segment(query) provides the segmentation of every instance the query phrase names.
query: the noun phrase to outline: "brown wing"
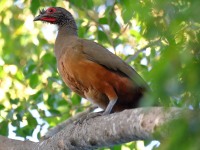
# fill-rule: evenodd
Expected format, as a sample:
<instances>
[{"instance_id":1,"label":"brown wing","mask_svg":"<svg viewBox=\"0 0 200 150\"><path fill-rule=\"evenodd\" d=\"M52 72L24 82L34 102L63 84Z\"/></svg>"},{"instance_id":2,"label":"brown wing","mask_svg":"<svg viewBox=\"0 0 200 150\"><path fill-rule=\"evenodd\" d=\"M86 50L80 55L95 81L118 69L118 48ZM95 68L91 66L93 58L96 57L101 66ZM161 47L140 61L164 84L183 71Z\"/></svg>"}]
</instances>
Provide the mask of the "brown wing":
<instances>
[{"instance_id":1,"label":"brown wing","mask_svg":"<svg viewBox=\"0 0 200 150\"><path fill-rule=\"evenodd\" d=\"M92 41L80 39L80 41L83 45L83 52L86 56L86 58L103 66L110 70L114 71L126 76L132 80L137 86L142 87L148 88L148 87L146 83L134 69L127 64L121 59L119 57L112 53L102 46Z\"/></svg>"}]
</instances>

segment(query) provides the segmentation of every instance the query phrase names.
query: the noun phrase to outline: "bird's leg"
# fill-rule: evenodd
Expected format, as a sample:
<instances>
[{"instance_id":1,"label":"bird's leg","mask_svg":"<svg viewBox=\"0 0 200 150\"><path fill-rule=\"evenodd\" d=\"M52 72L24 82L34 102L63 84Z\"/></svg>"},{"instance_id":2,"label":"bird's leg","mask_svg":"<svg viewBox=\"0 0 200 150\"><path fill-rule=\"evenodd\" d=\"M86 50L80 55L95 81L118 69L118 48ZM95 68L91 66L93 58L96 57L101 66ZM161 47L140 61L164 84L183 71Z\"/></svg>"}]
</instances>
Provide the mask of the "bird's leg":
<instances>
[{"instance_id":1,"label":"bird's leg","mask_svg":"<svg viewBox=\"0 0 200 150\"><path fill-rule=\"evenodd\" d=\"M79 121L77 122L82 123L85 119L86 121L92 118L94 118L98 116L102 116L110 114L113 108L117 101L118 97L115 91L110 85L106 84L104 87L104 90L106 91L104 91L107 96L109 100L109 102L104 112L103 113L101 112L91 112L87 114L80 119L79 120ZM87 98L88 100L89 98L88 93L85 93L85 94Z\"/></svg>"},{"instance_id":2,"label":"bird's leg","mask_svg":"<svg viewBox=\"0 0 200 150\"><path fill-rule=\"evenodd\" d=\"M106 85L104 89L105 90L105 94L106 94L109 100L109 102L105 110L102 115L106 115L110 114L113 108L117 101L118 97L115 90L114 91L113 87L108 84L107 83L107 87Z\"/></svg>"},{"instance_id":3,"label":"bird's leg","mask_svg":"<svg viewBox=\"0 0 200 150\"><path fill-rule=\"evenodd\" d=\"M117 101L117 99L113 99L115 100L110 100L108 105L102 115L107 115L111 113L112 109Z\"/></svg>"},{"instance_id":4,"label":"bird's leg","mask_svg":"<svg viewBox=\"0 0 200 150\"><path fill-rule=\"evenodd\" d=\"M84 120L85 121L86 119L86 121L92 118L94 118L98 116L102 116L107 115L111 113L112 109L117 101L117 99L113 99L115 100L110 100L108 105L103 113L101 112L103 111L99 112L90 112L80 118L75 124L80 123L78 124L82 124Z\"/></svg>"},{"instance_id":5,"label":"bird's leg","mask_svg":"<svg viewBox=\"0 0 200 150\"><path fill-rule=\"evenodd\" d=\"M91 112L88 114L87 115L85 119L84 117L84 120L88 120L88 119L97 117L98 116L102 116L107 115L111 113L112 109L117 101L117 99L113 99L115 100L110 100L108 105L103 113L101 112L103 111L99 112Z\"/></svg>"},{"instance_id":6,"label":"bird's leg","mask_svg":"<svg viewBox=\"0 0 200 150\"><path fill-rule=\"evenodd\" d=\"M117 99L113 99L115 100L110 100L104 112L103 110L103 113L101 112L91 112L89 115L88 113L87 119L92 118L99 116L102 116L110 114L114 106L117 101Z\"/></svg>"}]
</instances>

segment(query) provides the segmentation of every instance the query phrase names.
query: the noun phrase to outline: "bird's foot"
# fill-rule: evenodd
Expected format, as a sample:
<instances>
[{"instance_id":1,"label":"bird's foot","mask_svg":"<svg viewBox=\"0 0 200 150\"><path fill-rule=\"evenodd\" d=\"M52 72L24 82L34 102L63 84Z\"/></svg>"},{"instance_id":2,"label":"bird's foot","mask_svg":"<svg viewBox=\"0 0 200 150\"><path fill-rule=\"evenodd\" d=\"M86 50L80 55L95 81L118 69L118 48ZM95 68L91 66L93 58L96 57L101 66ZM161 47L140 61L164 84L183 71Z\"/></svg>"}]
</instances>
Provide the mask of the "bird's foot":
<instances>
[{"instance_id":1,"label":"bird's foot","mask_svg":"<svg viewBox=\"0 0 200 150\"><path fill-rule=\"evenodd\" d=\"M85 121L87 121L92 118L99 117L97 116L101 116L104 114L101 112L90 112L92 113L85 114L85 115L80 117L78 120L73 123L76 124L81 124Z\"/></svg>"}]
</instances>

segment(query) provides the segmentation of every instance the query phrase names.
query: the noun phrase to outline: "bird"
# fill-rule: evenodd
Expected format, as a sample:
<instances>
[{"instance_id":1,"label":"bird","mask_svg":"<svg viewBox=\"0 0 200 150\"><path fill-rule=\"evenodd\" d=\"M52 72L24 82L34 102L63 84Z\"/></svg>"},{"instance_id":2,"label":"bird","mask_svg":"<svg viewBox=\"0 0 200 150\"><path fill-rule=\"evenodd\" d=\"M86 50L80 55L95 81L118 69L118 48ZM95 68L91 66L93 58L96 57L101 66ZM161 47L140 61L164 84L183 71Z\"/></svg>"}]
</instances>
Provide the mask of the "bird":
<instances>
[{"instance_id":1,"label":"bird","mask_svg":"<svg viewBox=\"0 0 200 150\"><path fill-rule=\"evenodd\" d=\"M140 75L130 66L126 63L119 57L111 52L103 46L91 40L83 39L78 37L77 26L74 18L70 12L64 8L60 7L49 7L49 8L40 10L39 15L34 18L34 21L40 21L49 23L58 26L58 33L55 42L54 51L57 62L58 71L62 79L69 88L76 93L82 97L85 98L93 104L103 109L102 115L108 115L108 114L122 111L126 109L130 109L139 107L139 103L144 96L148 89L148 85Z\"/></svg>"}]
</instances>

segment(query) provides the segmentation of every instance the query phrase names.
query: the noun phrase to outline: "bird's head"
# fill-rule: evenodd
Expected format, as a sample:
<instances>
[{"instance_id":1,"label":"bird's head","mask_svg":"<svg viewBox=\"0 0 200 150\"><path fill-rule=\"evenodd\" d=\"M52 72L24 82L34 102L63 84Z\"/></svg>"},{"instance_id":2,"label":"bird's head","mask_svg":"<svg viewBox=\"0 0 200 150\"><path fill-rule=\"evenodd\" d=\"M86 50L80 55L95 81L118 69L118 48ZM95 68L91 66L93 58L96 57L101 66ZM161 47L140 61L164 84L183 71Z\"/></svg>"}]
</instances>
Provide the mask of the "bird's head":
<instances>
[{"instance_id":1,"label":"bird's head","mask_svg":"<svg viewBox=\"0 0 200 150\"><path fill-rule=\"evenodd\" d=\"M71 13L65 9L60 7L49 7L49 8L45 10L43 9L39 11L40 14L34 18L34 21L40 21L47 22L49 23L58 25L59 27L65 25L69 26L75 29L77 29L76 24L73 17Z\"/></svg>"}]
</instances>

